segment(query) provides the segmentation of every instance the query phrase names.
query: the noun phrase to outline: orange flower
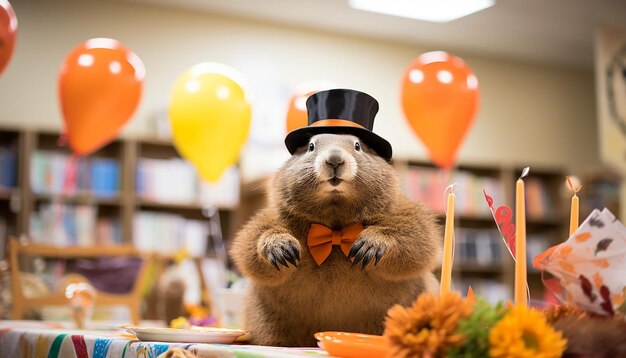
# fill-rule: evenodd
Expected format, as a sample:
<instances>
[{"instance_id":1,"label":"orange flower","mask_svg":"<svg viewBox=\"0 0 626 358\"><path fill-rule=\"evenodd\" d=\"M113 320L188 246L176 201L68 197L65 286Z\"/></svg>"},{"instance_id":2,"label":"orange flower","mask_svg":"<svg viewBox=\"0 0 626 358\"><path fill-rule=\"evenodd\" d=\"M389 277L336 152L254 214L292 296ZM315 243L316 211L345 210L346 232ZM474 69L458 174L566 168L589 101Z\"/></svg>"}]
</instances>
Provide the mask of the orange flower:
<instances>
[{"instance_id":1,"label":"orange flower","mask_svg":"<svg viewBox=\"0 0 626 358\"><path fill-rule=\"evenodd\" d=\"M546 318L548 323L551 324L562 318L567 316L582 317L587 317L587 314L579 309L572 305L552 305L547 307L543 311L543 313Z\"/></svg>"},{"instance_id":2,"label":"orange flower","mask_svg":"<svg viewBox=\"0 0 626 358\"><path fill-rule=\"evenodd\" d=\"M448 348L462 344L464 336L456 333L460 319L467 318L473 310L471 303L461 298L458 293L449 293L441 295L427 293L418 297L411 307L395 306L388 311L385 323L386 328L384 334L388 341L391 349L388 356L401 358L406 357L444 357Z\"/></svg>"}]
</instances>

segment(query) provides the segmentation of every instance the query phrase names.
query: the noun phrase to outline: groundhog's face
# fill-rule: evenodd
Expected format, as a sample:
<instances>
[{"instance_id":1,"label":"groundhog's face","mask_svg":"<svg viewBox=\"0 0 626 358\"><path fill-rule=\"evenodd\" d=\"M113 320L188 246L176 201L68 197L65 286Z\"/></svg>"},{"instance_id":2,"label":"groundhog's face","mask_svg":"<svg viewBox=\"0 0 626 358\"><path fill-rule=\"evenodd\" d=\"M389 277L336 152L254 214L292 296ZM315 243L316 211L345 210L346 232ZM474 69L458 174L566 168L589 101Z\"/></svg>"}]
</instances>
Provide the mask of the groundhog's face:
<instances>
[{"instance_id":1,"label":"groundhog's face","mask_svg":"<svg viewBox=\"0 0 626 358\"><path fill-rule=\"evenodd\" d=\"M312 137L303 156L304 161L312 165L312 173L307 175L314 176L318 185L318 189L316 193L321 199L342 196L349 197L355 194L355 181L359 168L357 156L370 155L365 153L365 150L358 138L350 135L343 135L323 134Z\"/></svg>"},{"instance_id":2,"label":"groundhog's face","mask_svg":"<svg viewBox=\"0 0 626 358\"><path fill-rule=\"evenodd\" d=\"M388 194L396 188L396 180L391 166L382 158L353 135L321 134L312 137L307 145L299 149L283 167L276 177L280 195L280 199L284 202L294 206L296 210L314 215L315 211L323 210L324 206L331 204L342 204L347 209L358 210L374 203L383 201Z\"/></svg>"}]
</instances>

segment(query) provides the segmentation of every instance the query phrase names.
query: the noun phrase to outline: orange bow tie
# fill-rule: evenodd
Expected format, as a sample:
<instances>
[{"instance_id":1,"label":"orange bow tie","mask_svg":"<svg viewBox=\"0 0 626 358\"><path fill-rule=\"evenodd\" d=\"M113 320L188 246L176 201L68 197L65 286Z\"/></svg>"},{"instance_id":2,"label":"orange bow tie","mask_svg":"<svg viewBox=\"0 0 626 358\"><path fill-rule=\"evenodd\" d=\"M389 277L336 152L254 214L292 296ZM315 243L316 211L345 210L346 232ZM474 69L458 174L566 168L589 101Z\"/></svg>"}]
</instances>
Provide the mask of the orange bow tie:
<instances>
[{"instance_id":1,"label":"orange bow tie","mask_svg":"<svg viewBox=\"0 0 626 358\"><path fill-rule=\"evenodd\" d=\"M316 224L312 224L309 230L307 238L307 245L312 256L317 264L319 265L324 262L331 252L333 245L340 245L342 252L347 256L353 243L357 240L358 236L363 229L362 223L356 223L345 227L339 231L333 230L323 225Z\"/></svg>"}]
</instances>

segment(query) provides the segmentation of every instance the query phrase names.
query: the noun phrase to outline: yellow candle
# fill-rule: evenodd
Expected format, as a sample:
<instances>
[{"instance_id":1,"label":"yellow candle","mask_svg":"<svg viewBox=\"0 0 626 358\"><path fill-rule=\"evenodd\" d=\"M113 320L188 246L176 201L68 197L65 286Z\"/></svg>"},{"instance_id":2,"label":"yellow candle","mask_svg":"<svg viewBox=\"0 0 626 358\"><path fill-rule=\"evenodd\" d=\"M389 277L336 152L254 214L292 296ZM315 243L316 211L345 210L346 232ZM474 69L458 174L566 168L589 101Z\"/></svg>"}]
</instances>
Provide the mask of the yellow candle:
<instances>
[{"instance_id":1,"label":"yellow candle","mask_svg":"<svg viewBox=\"0 0 626 358\"><path fill-rule=\"evenodd\" d=\"M440 294L444 294L450 292L451 286L451 274L453 262L454 234L454 208L455 196L451 189L447 198L447 206L444 237L444 249L442 263L440 286Z\"/></svg>"},{"instance_id":2,"label":"yellow candle","mask_svg":"<svg viewBox=\"0 0 626 358\"><path fill-rule=\"evenodd\" d=\"M579 199L577 193L580 189L580 184L576 188L569 176L566 177L568 187L572 190L573 194L571 203L570 218L570 227L569 236L571 237L578 228L579 224Z\"/></svg>"},{"instance_id":3,"label":"yellow candle","mask_svg":"<svg viewBox=\"0 0 626 358\"><path fill-rule=\"evenodd\" d=\"M579 199L575 192L574 194L571 202L570 223L570 229L569 233L571 237L578 228L579 224Z\"/></svg>"},{"instance_id":4,"label":"yellow candle","mask_svg":"<svg viewBox=\"0 0 626 358\"><path fill-rule=\"evenodd\" d=\"M514 296L516 305L527 306L527 278L526 255L526 232L525 209L525 193L524 182L521 177L516 184L516 219L515 223L516 233L516 241L515 248L516 252L515 271L515 277Z\"/></svg>"}]
</instances>

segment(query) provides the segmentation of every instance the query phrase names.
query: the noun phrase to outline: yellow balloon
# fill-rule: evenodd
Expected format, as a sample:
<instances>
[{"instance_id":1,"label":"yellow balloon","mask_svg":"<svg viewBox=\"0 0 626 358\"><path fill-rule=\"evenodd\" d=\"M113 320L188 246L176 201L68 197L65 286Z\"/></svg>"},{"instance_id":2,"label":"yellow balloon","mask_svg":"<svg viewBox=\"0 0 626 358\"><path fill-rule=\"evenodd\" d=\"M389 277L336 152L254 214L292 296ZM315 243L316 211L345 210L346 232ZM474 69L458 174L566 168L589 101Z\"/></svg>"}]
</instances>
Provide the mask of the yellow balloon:
<instances>
[{"instance_id":1,"label":"yellow balloon","mask_svg":"<svg viewBox=\"0 0 626 358\"><path fill-rule=\"evenodd\" d=\"M236 162L249 133L251 114L251 106L247 99L243 88L237 82L239 76L237 72L224 65L213 63L201 63L192 67L180 75L174 84L169 109L169 116L172 128L174 143L180 154L194 165L202 178L210 182L216 182L227 168Z\"/></svg>"}]
</instances>

